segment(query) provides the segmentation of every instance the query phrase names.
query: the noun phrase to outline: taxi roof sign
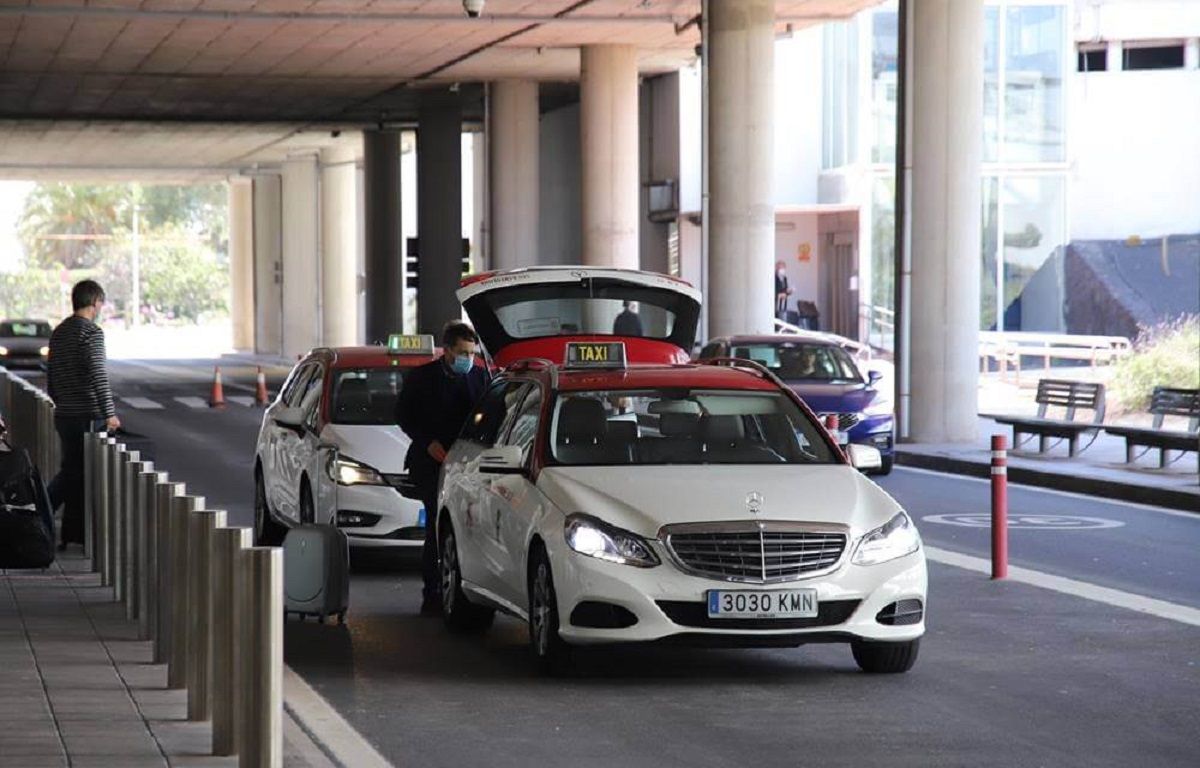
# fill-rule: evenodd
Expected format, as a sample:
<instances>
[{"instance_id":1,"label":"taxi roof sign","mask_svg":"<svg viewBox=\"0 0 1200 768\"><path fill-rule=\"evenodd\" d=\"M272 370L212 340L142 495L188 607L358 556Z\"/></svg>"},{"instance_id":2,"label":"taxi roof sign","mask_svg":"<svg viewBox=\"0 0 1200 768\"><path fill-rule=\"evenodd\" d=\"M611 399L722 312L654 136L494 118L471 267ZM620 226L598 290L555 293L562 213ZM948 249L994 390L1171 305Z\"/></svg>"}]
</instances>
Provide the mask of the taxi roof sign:
<instances>
[{"instance_id":1,"label":"taxi roof sign","mask_svg":"<svg viewBox=\"0 0 1200 768\"><path fill-rule=\"evenodd\" d=\"M388 338L387 347L389 354L406 355L421 355L432 356L435 351L435 341L433 335L423 334L419 335L391 334Z\"/></svg>"},{"instance_id":2,"label":"taxi roof sign","mask_svg":"<svg viewBox=\"0 0 1200 768\"><path fill-rule=\"evenodd\" d=\"M568 342L566 346L566 355L565 366L571 368L625 368L627 363L625 342Z\"/></svg>"}]
</instances>

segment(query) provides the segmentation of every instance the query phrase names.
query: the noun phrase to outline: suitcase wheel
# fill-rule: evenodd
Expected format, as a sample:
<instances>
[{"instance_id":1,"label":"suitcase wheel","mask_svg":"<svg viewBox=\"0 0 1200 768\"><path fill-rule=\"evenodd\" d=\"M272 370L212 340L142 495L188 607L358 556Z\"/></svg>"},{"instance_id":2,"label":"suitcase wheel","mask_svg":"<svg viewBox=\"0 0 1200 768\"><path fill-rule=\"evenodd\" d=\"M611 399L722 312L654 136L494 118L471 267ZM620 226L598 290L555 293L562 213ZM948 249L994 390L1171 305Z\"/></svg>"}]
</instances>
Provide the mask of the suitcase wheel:
<instances>
[{"instance_id":1,"label":"suitcase wheel","mask_svg":"<svg viewBox=\"0 0 1200 768\"><path fill-rule=\"evenodd\" d=\"M325 618L326 618L325 614L319 614L318 613L317 618L318 623L323 624L325 623Z\"/></svg>"},{"instance_id":2,"label":"suitcase wheel","mask_svg":"<svg viewBox=\"0 0 1200 768\"><path fill-rule=\"evenodd\" d=\"M337 616L339 625L344 625L345 623L346 611L340 611Z\"/></svg>"}]
</instances>

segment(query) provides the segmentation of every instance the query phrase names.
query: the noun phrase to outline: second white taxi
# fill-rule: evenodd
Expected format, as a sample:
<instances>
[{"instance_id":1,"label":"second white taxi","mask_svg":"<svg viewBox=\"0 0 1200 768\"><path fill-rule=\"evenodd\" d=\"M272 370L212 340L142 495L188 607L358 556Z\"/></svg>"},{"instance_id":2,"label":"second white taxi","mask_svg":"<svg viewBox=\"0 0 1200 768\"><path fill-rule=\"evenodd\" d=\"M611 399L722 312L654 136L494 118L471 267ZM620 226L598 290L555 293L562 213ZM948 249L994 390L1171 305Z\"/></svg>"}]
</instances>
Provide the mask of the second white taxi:
<instances>
[{"instance_id":1,"label":"second white taxi","mask_svg":"<svg viewBox=\"0 0 1200 768\"><path fill-rule=\"evenodd\" d=\"M859 470L879 467L880 453L870 446L850 445L844 454L801 399L759 364L732 360L686 362L699 311L699 292L672 278L636 272L571 268L500 273L471 279L458 294L500 373L473 413L444 465L438 515L445 620L454 631L486 630L497 608L528 622L533 655L551 672L569 669L575 645L653 641L748 646L846 642L866 672L897 673L912 667L925 629L926 565L920 537L905 510ZM644 336L616 337L609 331L627 303L637 302Z\"/></svg>"}]
</instances>

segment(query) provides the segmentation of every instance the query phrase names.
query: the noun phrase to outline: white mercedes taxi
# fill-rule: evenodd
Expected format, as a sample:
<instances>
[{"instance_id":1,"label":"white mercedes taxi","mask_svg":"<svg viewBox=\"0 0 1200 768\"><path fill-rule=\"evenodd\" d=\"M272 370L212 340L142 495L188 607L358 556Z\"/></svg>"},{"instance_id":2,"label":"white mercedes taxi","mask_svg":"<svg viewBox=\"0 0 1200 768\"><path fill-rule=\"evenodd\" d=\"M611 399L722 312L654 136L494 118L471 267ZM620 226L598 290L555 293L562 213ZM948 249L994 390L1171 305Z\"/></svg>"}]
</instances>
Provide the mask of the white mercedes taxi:
<instances>
[{"instance_id":1,"label":"white mercedes taxi","mask_svg":"<svg viewBox=\"0 0 1200 768\"><path fill-rule=\"evenodd\" d=\"M286 380L277 398L265 411L256 446L255 477L255 541L261 544L279 544L287 527L303 523L332 522L345 531L352 547L422 547L427 513L409 485L403 462L410 441L396 424L395 409L406 371L437 358L432 336L392 336L387 346L316 348L299 361Z\"/></svg>"},{"instance_id":2,"label":"white mercedes taxi","mask_svg":"<svg viewBox=\"0 0 1200 768\"><path fill-rule=\"evenodd\" d=\"M865 672L902 673L913 665L925 627L926 565L920 537L905 510L859 470L880 466L878 450L853 443L844 455L802 400L761 365L738 360L687 361L699 315L699 292L672 277L620 270L557 267L469 277L458 294L500 373L477 406L444 464L438 514L445 622L456 631L485 630L498 609L528 621L533 654L552 672L568 669L573 645L655 641L744 646L790 646L816 642L846 642ZM637 313L642 336L614 336L619 314Z\"/></svg>"}]
</instances>

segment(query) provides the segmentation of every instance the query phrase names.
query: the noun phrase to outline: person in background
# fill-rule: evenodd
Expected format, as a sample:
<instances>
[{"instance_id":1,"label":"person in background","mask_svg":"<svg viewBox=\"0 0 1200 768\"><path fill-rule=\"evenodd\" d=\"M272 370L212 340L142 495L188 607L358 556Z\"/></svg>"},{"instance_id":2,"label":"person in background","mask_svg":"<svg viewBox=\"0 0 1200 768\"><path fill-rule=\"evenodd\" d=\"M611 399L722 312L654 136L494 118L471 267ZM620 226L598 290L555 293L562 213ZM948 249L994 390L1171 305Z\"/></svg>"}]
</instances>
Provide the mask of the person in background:
<instances>
[{"instance_id":1,"label":"person in background","mask_svg":"<svg viewBox=\"0 0 1200 768\"><path fill-rule=\"evenodd\" d=\"M640 317L637 311L637 303L626 300L623 304L623 311L615 318L613 326L613 334L620 336L643 336L644 332Z\"/></svg>"},{"instance_id":2,"label":"person in background","mask_svg":"<svg viewBox=\"0 0 1200 768\"><path fill-rule=\"evenodd\" d=\"M777 270L775 276L775 307L774 311L776 319L782 320L786 320L787 305L788 297L792 295L793 291L790 287L787 275L785 262L781 260L776 263Z\"/></svg>"},{"instance_id":3,"label":"person in background","mask_svg":"<svg viewBox=\"0 0 1200 768\"><path fill-rule=\"evenodd\" d=\"M59 550L64 550L69 543L84 544L84 434L102 428L115 432L121 425L116 415L107 373L104 334L95 321L105 301L104 289L93 280L82 280L72 288L73 314L65 319L55 328L50 337L47 375L48 393L55 405L54 420L62 451L62 464L59 474L49 483L51 507L63 506Z\"/></svg>"},{"instance_id":4,"label":"person in background","mask_svg":"<svg viewBox=\"0 0 1200 768\"><path fill-rule=\"evenodd\" d=\"M488 376L484 367L474 365L478 338L471 326L459 321L452 321L445 326L442 335L443 355L438 359L414 369L406 377L397 402L396 422L411 440L404 464L426 510L425 537L422 554L423 592L421 614L425 616L441 616L441 584L436 526L437 500L441 466L470 413L473 405L487 388Z\"/></svg>"}]
</instances>

